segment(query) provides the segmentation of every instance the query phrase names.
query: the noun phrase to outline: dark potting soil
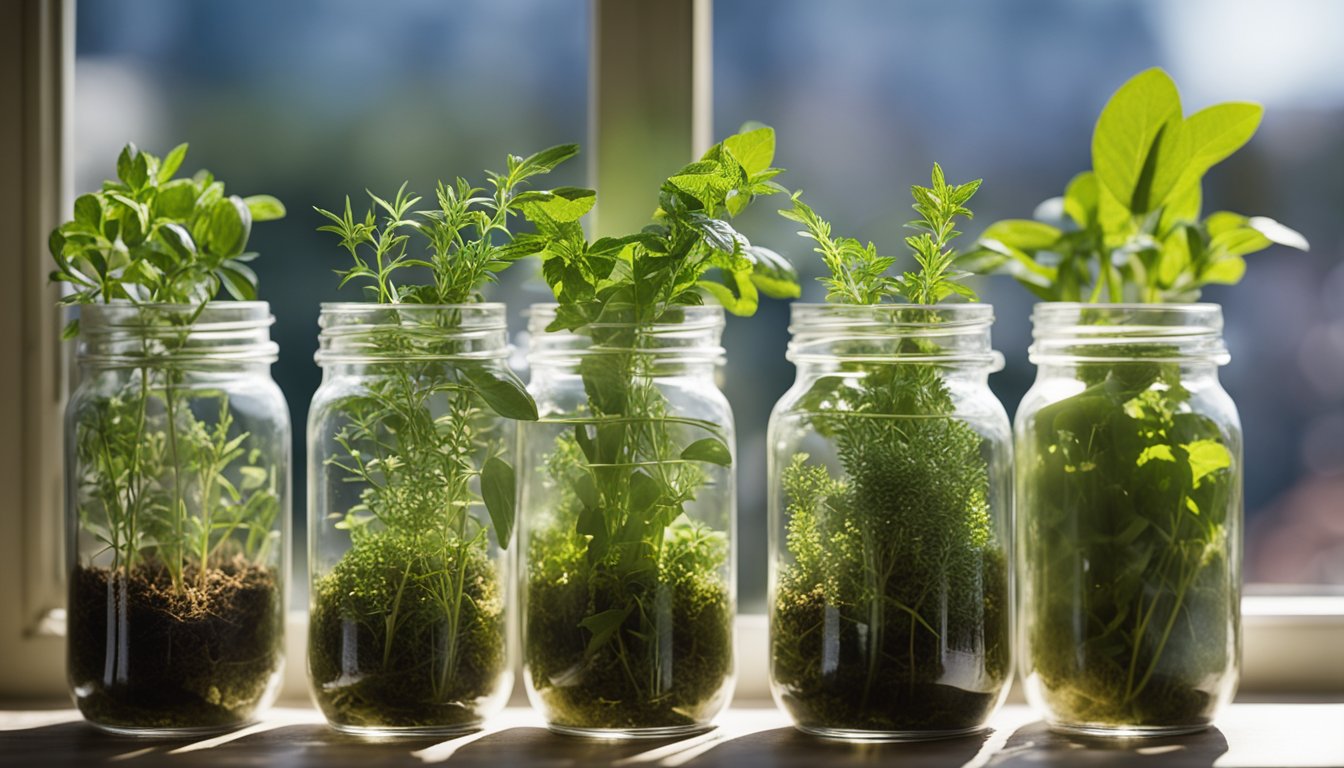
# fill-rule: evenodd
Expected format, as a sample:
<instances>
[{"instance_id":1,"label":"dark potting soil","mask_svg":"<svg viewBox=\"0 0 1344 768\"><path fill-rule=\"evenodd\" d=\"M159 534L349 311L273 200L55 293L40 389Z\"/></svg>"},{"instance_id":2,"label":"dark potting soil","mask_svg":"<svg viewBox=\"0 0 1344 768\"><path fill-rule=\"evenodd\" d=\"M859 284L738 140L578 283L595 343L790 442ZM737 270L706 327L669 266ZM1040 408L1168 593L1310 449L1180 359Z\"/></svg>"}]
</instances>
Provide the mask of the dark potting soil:
<instances>
[{"instance_id":1,"label":"dark potting soil","mask_svg":"<svg viewBox=\"0 0 1344 768\"><path fill-rule=\"evenodd\" d=\"M112 727L155 729L225 728L249 721L271 685L282 663L282 624L280 586L273 572L238 559L207 571L203 585L198 583L199 571L188 567L181 591L174 590L168 571L159 563L141 564L126 574L103 568L75 567L71 578L68 627L69 677L81 712L92 722Z\"/></svg>"}]
</instances>

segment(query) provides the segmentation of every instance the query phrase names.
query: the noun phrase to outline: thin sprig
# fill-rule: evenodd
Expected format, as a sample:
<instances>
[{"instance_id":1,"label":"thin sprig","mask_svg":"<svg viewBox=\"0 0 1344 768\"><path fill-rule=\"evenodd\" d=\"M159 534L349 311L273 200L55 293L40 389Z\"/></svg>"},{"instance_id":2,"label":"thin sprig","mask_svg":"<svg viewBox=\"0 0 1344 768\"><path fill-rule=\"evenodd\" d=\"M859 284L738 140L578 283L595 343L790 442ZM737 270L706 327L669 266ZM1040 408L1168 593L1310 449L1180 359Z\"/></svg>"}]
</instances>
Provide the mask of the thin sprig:
<instances>
[{"instance_id":1,"label":"thin sprig","mask_svg":"<svg viewBox=\"0 0 1344 768\"><path fill-rule=\"evenodd\" d=\"M536 252L519 245L510 227L510 217L521 214L523 205L558 201L586 212L592 206L592 192L567 188L535 191L524 190L530 178L547 173L579 152L576 145L559 145L526 157L508 155L504 173L486 172L489 189L478 187L460 176L451 183L437 182L434 209L415 210L423 198L408 193L404 182L390 202L366 190L371 204L362 218L355 218L348 196L342 214L314 207L329 223L317 230L336 234L354 265L338 271L342 286L354 281L369 281L365 288L369 299L380 303L455 304L481 301L480 290L516 261ZM417 253L411 244L422 240L423 250Z\"/></svg>"},{"instance_id":2,"label":"thin sprig","mask_svg":"<svg viewBox=\"0 0 1344 768\"><path fill-rule=\"evenodd\" d=\"M798 234L815 242L814 252L820 254L831 275L817 278L827 289L826 301L834 303L872 305L897 296L913 304L929 305L938 303L954 294L972 301L978 300L976 293L962 282L971 272L955 268L959 256L950 243L961 234L956 228L957 217L972 218L972 212L966 205L982 184L981 179L958 185L948 184L940 166L934 163L930 187L912 186L913 208L921 217L905 225L919 232L904 239L920 269L893 276L887 274L897 261L894 257L880 256L872 241L866 245L851 237L833 237L831 224L822 218L795 193L792 197L792 208L779 210L781 216L805 225Z\"/></svg>"},{"instance_id":3,"label":"thin sprig","mask_svg":"<svg viewBox=\"0 0 1344 768\"><path fill-rule=\"evenodd\" d=\"M918 272L906 272L894 282L894 289L911 303L925 305L937 304L952 293L974 301L978 298L973 290L959 281L971 276L970 272L953 268L958 253L950 247L950 242L961 234L955 227L957 217L972 218L973 214L966 204L980 187L982 179L958 185L949 185L940 166L935 162L931 176L931 188L912 184L911 191L915 201L912 207L921 217L905 225L920 232L905 239L920 267Z\"/></svg>"}]
</instances>

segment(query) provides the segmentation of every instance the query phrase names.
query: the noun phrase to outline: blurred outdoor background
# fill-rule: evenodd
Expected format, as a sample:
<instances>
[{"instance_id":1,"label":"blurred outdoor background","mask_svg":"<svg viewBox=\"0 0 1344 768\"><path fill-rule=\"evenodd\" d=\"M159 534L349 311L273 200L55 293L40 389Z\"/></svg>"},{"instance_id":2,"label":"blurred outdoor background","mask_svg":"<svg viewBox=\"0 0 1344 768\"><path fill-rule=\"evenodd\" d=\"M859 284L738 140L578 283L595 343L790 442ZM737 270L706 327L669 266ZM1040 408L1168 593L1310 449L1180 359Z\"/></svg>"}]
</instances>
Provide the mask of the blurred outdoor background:
<instances>
[{"instance_id":1,"label":"blurred outdoor background","mask_svg":"<svg viewBox=\"0 0 1344 768\"><path fill-rule=\"evenodd\" d=\"M1313 245L1308 255L1277 247L1254 256L1241 285L1206 292L1204 299L1224 303L1232 360L1223 381L1240 408L1246 435L1247 582L1344 586L1344 5L1326 0L1027 0L1011 3L940 0L717 0L714 5L714 132L719 138L751 119L777 128L785 185L806 190L808 200L844 234L875 241L884 252L900 253L911 183L925 183L934 160L956 181L985 178L964 243L993 219L1030 216L1037 202L1060 193L1071 175L1088 166L1091 126L1108 95L1134 72L1159 64L1179 83L1187 113L1220 100L1255 100L1267 106L1267 118L1250 146L1209 174L1205 208L1271 216L1301 231ZM288 396L295 427L295 606L305 603L304 435L308 402L321 377L314 361L318 302L342 298L333 270L347 262L311 206L335 208L348 193L361 205L364 187L390 196L401 182L430 195L435 180L502 167L504 156L587 139L589 12L587 0L80 0L77 9L74 136L76 190L90 189L112 174L116 153L128 139L160 155L182 140L192 143L184 171L207 167L239 194L272 193L288 204L289 217L254 229L262 298L272 303L282 356L273 373ZM764 301L757 317L729 320L724 385L738 418L739 582L743 610L763 611L765 583L765 426L771 406L793 379L785 354L788 307ZM995 341L1008 365L990 381L1011 414L1035 375L1026 358L1032 297L1009 279L980 280L981 297L996 307ZM821 300L819 259L775 213L778 200L767 200L738 223L753 240L792 257L806 280L805 300ZM528 304L550 298L544 283L525 267L510 272L491 298L508 302L516 329ZM555 184L585 184L582 159L550 177Z\"/></svg>"}]
</instances>

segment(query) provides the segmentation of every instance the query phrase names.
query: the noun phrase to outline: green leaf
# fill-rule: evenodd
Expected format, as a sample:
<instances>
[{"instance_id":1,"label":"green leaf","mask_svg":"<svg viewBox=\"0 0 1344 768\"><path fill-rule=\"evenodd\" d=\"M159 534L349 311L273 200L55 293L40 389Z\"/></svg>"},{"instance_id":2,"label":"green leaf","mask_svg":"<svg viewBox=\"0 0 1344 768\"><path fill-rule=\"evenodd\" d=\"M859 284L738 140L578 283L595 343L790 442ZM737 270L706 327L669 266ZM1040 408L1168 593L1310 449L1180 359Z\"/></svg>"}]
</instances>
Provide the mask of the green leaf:
<instances>
[{"instance_id":1,"label":"green leaf","mask_svg":"<svg viewBox=\"0 0 1344 768\"><path fill-rule=\"evenodd\" d=\"M1094 172L1086 171L1076 175L1067 185L1064 196L1064 210L1080 228L1088 228L1097 222L1099 201L1097 180Z\"/></svg>"},{"instance_id":2,"label":"green leaf","mask_svg":"<svg viewBox=\"0 0 1344 768\"><path fill-rule=\"evenodd\" d=\"M276 198L270 195L253 195L242 199L249 210L253 221L257 222L281 219L286 215L286 210L283 204Z\"/></svg>"},{"instance_id":3,"label":"green leaf","mask_svg":"<svg viewBox=\"0 0 1344 768\"><path fill-rule=\"evenodd\" d=\"M1104 108L1096 124L1092 145L1093 168L1099 183L1110 191L1118 201L1137 213L1146 212L1164 197L1152 195L1159 181L1170 189L1184 165L1174 175L1165 167L1157 167L1163 153L1162 144L1180 145L1181 104L1175 84L1163 70L1154 68L1137 74L1115 92Z\"/></svg>"},{"instance_id":4,"label":"green leaf","mask_svg":"<svg viewBox=\"0 0 1344 768\"><path fill-rule=\"evenodd\" d=\"M1270 239L1259 231L1249 226L1219 232L1210 239L1210 251L1216 254L1226 254L1240 256L1256 252L1268 247L1271 243Z\"/></svg>"},{"instance_id":5,"label":"green leaf","mask_svg":"<svg viewBox=\"0 0 1344 768\"><path fill-rule=\"evenodd\" d=\"M522 160L518 167L521 174L529 176L548 172L579 153L579 146L575 144L565 144L551 147L534 154Z\"/></svg>"},{"instance_id":6,"label":"green leaf","mask_svg":"<svg viewBox=\"0 0 1344 768\"><path fill-rule=\"evenodd\" d=\"M596 200L596 194L593 190L570 187L561 187L549 191L529 193L524 205L529 209L528 218L534 220L536 210L555 222L571 222L578 221L592 209Z\"/></svg>"},{"instance_id":7,"label":"green leaf","mask_svg":"<svg viewBox=\"0 0 1344 768\"><path fill-rule=\"evenodd\" d=\"M162 226L158 232L163 241L170 249L180 262L187 263L193 262L197 255L197 248L188 231L179 224L171 223Z\"/></svg>"},{"instance_id":8,"label":"green leaf","mask_svg":"<svg viewBox=\"0 0 1344 768\"><path fill-rule=\"evenodd\" d=\"M749 175L756 175L768 169L773 161L776 144L775 131L767 125L753 130L744 131L729 137L723 141L723 147L728 150Z\"/></svg>"},{"instance_id":9,"label":"green leaf","mask_svg":"<svg viewBox=\"0 0 1344 768\"><path fill-rule=\"evenodd\" d=\"M480 478L482 500L490 516L501 549L507 549L512 537L516 514L516 476L513 467L501 459L491 456L483 466Z\"/></svg>"},{"instance_id":10,"label":"green leaf","mask_svg":"<svg viewBox=\"0 0 1344 768\"><path fill-rule=\"evenodd\" d=\"M1032 252L1050 249L1056 246L1063 232L1053 226L1032 220L1018 219L1007 219L991 224L980 236L980 241L992 240L1025 252Z\"/></svg>"},{"instance_id":11,"label":"green leaf","mask_svg":"<svg viewBox=\"0 0 1344 768\"><path fill-rule=\"evenodd\" d=\"M153 212L156 217L179 221L186 221L192 214L195 208L199 190L191 179L174 179L160 186L154 200L153 207Z\"/></svg>"},{"instance_id":12,"label":"green leaf","mask_svg":"<svg viewBox=\"0 0 1344 768\"><path fill-rule=\"evenodd\" d=\"M117 177L125 184L133 188L138 186L130 182L135 173L135 158L139 155L139 151L134 143L127 143L123 148L117 159L116 166Z\"/></svg>"},{"instance_id":13,"label":"green leaf","mask_svg":"<svg viewBox=\"0 0 1344 768\"><path fill-rule=\"evenodd\" d=\"M633 605L628 605L623 608L615 608L602 611L586 617L579 622L580 626L591 633L591 637L586 647L586 654L591 656L612 640L632 610Z\"/></svg>"},{"instance_id":14,"label":"green leaf","mask_svg":"<svg viewBox=\"0 0 1344 768\"><path fill-rule=\"evenodd\" d=\"M1234 256L1225 257L1214 261L1200 273L1199 278L1202 283L1233 284L1238 283L1244 275L1246 268L1245 260L1240 256Z\"/></svg>"},{"instance_id":15,"label":"green leaf","mask_svg":"<svg viewBox=\"0 0 1344 768\"><path fill-rule=\"evenodd\" d=\"M758 246L748 246L743 249L743 253L753 264L751 281L764 295L778 299L798 298L801 294L797 273L792 264L781 255L770 249Z\"/></svg>"},{"instance_id":16,"label":"green leaf","mask_svg":"<svg viewBox=\"0 0 1344 768\"><path fill-rule=\"evenodd\" d=\"M726 444L718 438L711 437L698 440L692 443L681 452L681 458L690 461L701 461L723 466L730 466L732 462L731 452Z\"/></svg>"},{"instance_id":17,"label":"green leaf","mask_svg":"<svg viewBox=\"0 0 1344 768\"><path fill-rule=\"evenodd\" d=\"M184 159L188 149L188 143L182 143L173 148L165 157L158 171L157 176L158 180L161 184L169 181L180 167Z\"/></svg>"},{"instance_id":18,"label":"green leaf","mask_svg":"<svg viewBox=\"0 0 1344 768\"><path fill-rule=\"evenodd\" d=\"M265 468L258 466L241 466L239 470L241 477L241 484L240 489L243 493L261 488L267 484L270 478L270 474Z\"/></svg>"},{"instance_id":19,"label":"green leaf","mask_svg":"<svg viewBox=\"0 0 1344 768\"><path fill-rule=\"evenodd\" d=\"M1232 457L1226 446L1217 440L1211 439L1202 439L1182 446L1187 451L1194 486L1199 487L1204 479L1213 473L1231 467Z\"/></svg>"},{"instance_id":20,"label":"green leaf","mask_svg":"<svg viewBox=\"0 0 1344 768\"><path fill-rule=\"evenodd\" d=\"M98 196L91 194L84 194L76 198L74 205L74 221L97 228L101 222L103 213L101 201Z\"/></svg>"},{"instance_id":21,"label":"green leaf","mask_svg":"<svg viewBox=\"0 0 1344 768\"><path fill-rule=\"evenodd\" d=\"M707 292L730 313L739 316L749 316L755 313L759 303L759 294L749 272L731 272L726 276L726 280L731 280L736 290L727 285L709 280L696 281L696 285Z\"/></svg>"},{"instance_id":22,"label":"green leaf","mask_svg":"<svg viewBox=\"0 0 1344 768\"><path fill-rule=\"evenodd\" d=\"M246 265L235 260L227 260L216 270L224 288L234 300L243 301L256 301L258 279L254 271Z\"/></svg>"},{"instance_id":23,"label":"green leaf","mask_svg":"<svg viewBox=\"0 0 1344 768\"><path fill-rule=\"evenodd\" d=\"M465 364L458 368L494 412L505 418L528 421L535 421L538 417L537 405L519 378L508 369L492 369L483 365Z\"/></svg>"},{"instance_id":24,"label":"green leaf","mask_svg":"<svg viewBox=\"0 0 1344 768\"><path fill-rule=\"evenodd\" d=\"M1227 102L1208 107L1193 114L1185 120L1185 128L1191 148L1191 155L1182 177L1182 184L1197 183L1211 167L1225 159L1246 144L1256 132L1263 116L1263 107L1258 104L1243 102Z\"/></svg>"},{"instance_id":25,"label":"green leaf","mask_svg":"<svg viewBox=\"0 0 1344 768\"><path fill-rule=\"evenodd\" d=\"M245 248L250 233L251 217L249 209L240 197L232 195L214 203L210 210L205 227L204 250L217 255L226 258L242 253ZM202 239L198 238L198 246Z\"/></svg>"}]
</instances>

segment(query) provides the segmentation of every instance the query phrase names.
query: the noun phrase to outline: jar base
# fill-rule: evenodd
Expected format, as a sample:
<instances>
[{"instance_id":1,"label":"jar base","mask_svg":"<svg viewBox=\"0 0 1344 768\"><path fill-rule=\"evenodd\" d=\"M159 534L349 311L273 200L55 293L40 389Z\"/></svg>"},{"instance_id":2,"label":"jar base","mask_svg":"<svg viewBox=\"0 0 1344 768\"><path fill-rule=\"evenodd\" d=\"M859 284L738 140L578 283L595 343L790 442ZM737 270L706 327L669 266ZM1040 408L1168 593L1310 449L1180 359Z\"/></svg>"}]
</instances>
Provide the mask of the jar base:
<instances>
[{"instance_id":1,"label":"jar base","mask_svg":"<svg viewBox=\"0 0 1344 768\"><path fill-rule=\"evenodd\" d=\"M717 727L712 724L697 724L678 726L643 728L589 728L548 723L547 728L553 733L560 735L607 741L677 739L706 733Z\"/></svg>"},{"instance_id":2,"label":"jar base","mask_svg":"<svg viewBox=\"0 0 1344 768\"><path fill-rule=\"evenodd\" d=\"M400 727L394 726L356 726L328 721L328 726L339 733L366 738L388 738L429 737L450 739L479 732L483 727L483 721L476 721L440 726L429 725Z\"/></svg>"},{"instance_id":3,"label":"jar base","mask_svg":"<svg viewBox=\"0 0 1344 768\"><path fill-rule=\"evenodd\" d=\"M796 729L808 735L829 740L872 743L885 742L909 742L954 739L980 734L988 730L988 726L980 725L968 728L947 730L929 730L889 731L820 727L795 724Z\"/></svg>"},{"instance_id":4,"label":"jar base","mask_svg":"<svg viewBox=\"0 0 1344 768\"><path fill-rule=\"evenodd\" d=\"M248 720L234 724L191 727L144 727L111 725L90 720L85 721L102 732L117 736L148 740L169 740L203 738L222 735L256 724L256 720Z\"/></svg>"},{"instance_id":5,"label":"jar base","mask_svg":"<svg viewBox=\"0 0 1344 768\"><path fill-rule=\"evenodd\" d=\"M1050 730L1061 735L1111 739L1156 739L1200 733L1210 728L1210 723L1167 726L1080 724L1047 721Z\"/></svg>"}]
</instances>

